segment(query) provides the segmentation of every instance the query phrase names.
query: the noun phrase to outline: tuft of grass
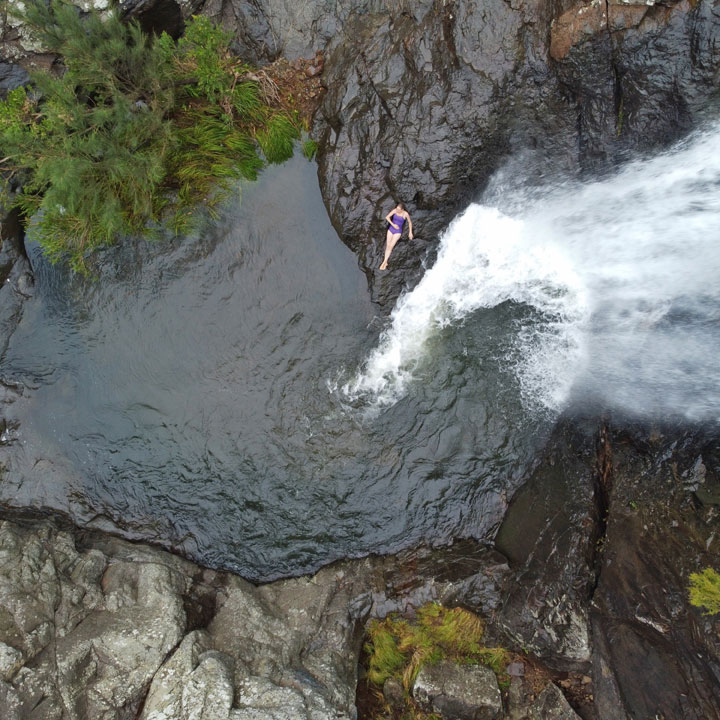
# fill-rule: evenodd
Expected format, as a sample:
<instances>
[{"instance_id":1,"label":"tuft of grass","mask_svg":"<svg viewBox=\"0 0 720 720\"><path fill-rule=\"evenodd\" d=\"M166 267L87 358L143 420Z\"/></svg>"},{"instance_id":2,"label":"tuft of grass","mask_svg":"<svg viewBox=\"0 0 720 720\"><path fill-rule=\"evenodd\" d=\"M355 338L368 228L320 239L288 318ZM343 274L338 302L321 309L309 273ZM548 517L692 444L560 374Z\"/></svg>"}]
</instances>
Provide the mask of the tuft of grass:
<instances>
[{"instance_id":1,"label":"tuft of grass","mask_svg":"<svg viewBox=\"0 0 720 720\"><path fill-rule=\"evenodd\" d=\"M256 138L268 162L273 163L281 163L293 156L293 140L300 136L295 125L287 114L276 114L269 119L264 129L257 132Z\"/></svg>"},{"instance_id":2,"label":"tuft of grass","mask_svg":"<svg viewBox=\"0 0 720 720\"><path fill-rule=\"evenodd\" d=\"M386 680L394 675L404 667L406 660L404 653L399 650L395 628L396 622L387 617L383 622L373 620L370 626L369 639L365 646L365 650L369 657L368 677L372 683L382 688Z\"/></svg>"},{"instance_id":3,"label":"tuft of grass","mask_svg":"<svg viewBox=\"0 0 720 720\"><path fill-rule=\"evenodd\" d=\"M368 658L368 680L378 688L382 688L386 680L392 677L401 682L406 692L407 718L429 717L418 713L410 698L410 691L421 668L427 664L433 664L445 659L461 663L481 663L490 667L498 676L498 683L507 685L509 679L505 673L509 658L508 653L502 648L483 647L484 624L478 616L462 608L446 608L437 603L429 603L417 609L413 622L394 615L389 616L381 621L374 620L369 624L367 641L364 648Z\"/></svg>"},{"instance_id":4,"label":"tuft of grass","mask_svg":"<svg viewBox=\"0 0 720 720\"><path fill-rule=\"evenodd\" d=\"M703 614L708 615L713 615L720 612L720 575L713 568L707 568L700 572L690 574L689 597L690 604L696 607L705 609Z\"/></svg>"},{"instance_id":5,"label":"tuft of grass","mask_svg":"<svg viewBox=\"0 0 720 720\"><path fill-rule=\"evenodd\" d=\"M302 148L303 155L310 161L313 160L317 152L318 146L315 140L309 139L303 143Z\"/></svg>"}]
</instances>

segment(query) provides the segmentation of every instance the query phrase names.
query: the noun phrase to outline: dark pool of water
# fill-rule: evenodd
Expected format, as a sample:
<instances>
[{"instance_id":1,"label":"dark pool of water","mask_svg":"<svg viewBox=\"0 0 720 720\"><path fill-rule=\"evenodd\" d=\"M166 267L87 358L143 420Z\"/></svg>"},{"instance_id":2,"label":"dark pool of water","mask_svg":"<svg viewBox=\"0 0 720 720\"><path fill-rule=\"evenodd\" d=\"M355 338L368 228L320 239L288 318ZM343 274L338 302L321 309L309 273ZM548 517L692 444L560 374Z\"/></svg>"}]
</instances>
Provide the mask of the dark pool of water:
<instances>
[{"instance_id":1,"label":"dark pool of water","mask_svg":"<svg viewBox=\"0 0 720 720\"><path fill-rule=\"evenodd\" d=\"M5 410L5 417L19 424L17 435L0 456L7 469L0 487L0 502L13 506L48 507L69 513L80 523L150 539L182 551L206 565L224 567L259 580L308 571L338 557L396 550L422 540L439 543L458 536L489 537L500 519L508 497L530 465L545 436L548 421L534 418L521 406L517 384L505 358L527 309L508 304L471 315L461 326L445 328L432 338L409 392L397 404L374 415L352 404L335 387L354 372L374 345L384 322L370 301L364 276L329 224L312 163L300 158L265 172L258 183L242 187L242 198L196 237L112 250L97 280L69 279L62 271L38 264L36 295L28 301L0 364L1 377L23 385L23 396Z\"/></svg>"}]
</instances>

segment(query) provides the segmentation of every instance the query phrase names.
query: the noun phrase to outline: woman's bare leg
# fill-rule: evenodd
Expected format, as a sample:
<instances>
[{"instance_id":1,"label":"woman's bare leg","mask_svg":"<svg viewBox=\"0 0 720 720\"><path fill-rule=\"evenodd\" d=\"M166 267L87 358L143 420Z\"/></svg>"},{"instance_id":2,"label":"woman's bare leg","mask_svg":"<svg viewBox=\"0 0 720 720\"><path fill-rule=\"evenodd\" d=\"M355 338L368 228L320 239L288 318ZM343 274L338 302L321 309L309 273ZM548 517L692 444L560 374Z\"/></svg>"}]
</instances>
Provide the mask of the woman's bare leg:
<instances>
[{"instance_id":1,"label":"woman's bare leg","mask_svg":"<svg viewBox=\"0 0 720 720\"><path fill-rule=\"evenodd\" d=\"M387 263L393 249L401 235L399 234L392 234L388 229L386 237L386 245L383 263L381 265L379 269L382 270L387 270Z\"/></svg>"}]
</instances>

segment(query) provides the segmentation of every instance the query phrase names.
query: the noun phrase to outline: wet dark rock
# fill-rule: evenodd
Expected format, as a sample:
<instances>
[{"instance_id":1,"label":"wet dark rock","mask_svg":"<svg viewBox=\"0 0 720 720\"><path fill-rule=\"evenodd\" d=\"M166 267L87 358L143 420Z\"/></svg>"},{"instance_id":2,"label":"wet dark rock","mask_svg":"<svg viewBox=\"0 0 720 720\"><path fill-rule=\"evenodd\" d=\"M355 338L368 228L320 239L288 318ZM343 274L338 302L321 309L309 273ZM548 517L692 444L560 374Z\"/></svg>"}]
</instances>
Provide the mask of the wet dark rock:
<instances>
[{"instance_id":1,"label":"wet dark rock","mask_svg":"<svg viewBox=\"0 0 720 720\"><path fill-rule=\"evenodd\" d=\"M429 664L422 667L414 683L412 692L415 700L419 705L427 710L439 713L445 718L457 720L496 720L502 717L503 704L496 677L491 669L483 665L461 665L448 661L442 661L436 664Z\"/></svg>"},{"instance_id":2,"label":"wet dark rock","mask_svg":"<svg viewBox=\"0 0 720 720\"><path fill-rule=\"evenodd\" d=\"M435 551L423 547L394 556L336 563L309 577L285 580L258 587L228 573L205 570L165 552L94 533L77 534L46 522L2 523L0 529L0 695L14 717L61 718L52 709L89 707L97 718L125 718L130 710L146 720L196 717L210 707L218 718L352 718L359 652L366 620L435 601L482 610L488 621L488 641L524 647L536 659L513 663L505 718L576 718L562 692L552 684L537 695L537 659L551 668L591 668L591 675L552 675L577 705L580 695L583 718L664 717L715 718L719 707L720 647L715 620L687 604L688 573L713 564L718 533L717 509L697 501L697 489L718 480L720 445L713 435L676 431L631 433L576 420L561 423L537 469L513 501L496 543L505 555L468 540ZM415 696L447 717L499 717L492 671L449 667L424 669ZM485 696L474 687L483 672L494 687L482 709L469 710L461 688L472 686L473 701ZM607 518L598 517L600 478L605 476Z\"/></svg>"},{"instance_id":3,"label":"wet dark rock","mask_svg":"<svg viewBox=\"0 0 720 720\"><path fill-rule=\"evenodd\" d=\"M679 717L689 720L718 717L720 705L720 646L715 619L688 605L688 574L714 564L717 556L718 519L716 507L700 504L685 482L698 473L698 457L705 468L705 482L716 482L720 468L720 440L703 432L657 431L651 436L617 433L613 438L613 463L614 483L600 576L590 612L593 626L595 695L598 707L609 717Z\"/></svg>"},{"instance_id":4,"label":"wet dark rock","mask_svg":"<svg viewBox=\"0 0 720 720\"><path fill-rule=\"evenodd\" d=\"M718 59L715 47L720 29L720 21L709 3L692 3L684 1L656 5L638 2L614 2L591 5L578 3L559 17L552 30L551 55L557 62L557 72L577 106L579 120L581 159L585 167L592 168L622 159L627 152L657 148L677 138L702 119L704 112L713 106L712 96Z\"/></svg>"},{"instance_id":5,"label":"wet dark rock","mask_svg":"<svg viewBox=\"0 0 720 720\"><path fill-rule=\"evenodd\" d=\"M32 275L28 272L24 272L17 278L16 287L18 293L25 297L31 297L34 293L34 281Z\"/></svg>"},{"instance_id":6,"label":"wet dark rock","mask_svg":"<svg viewBox=\"0 0 720 720\"><path fill-rule=\"evenodd\" d=\"M136 19L145 32L158 35L165 31L175 39L179 38L184 31L184 20L197 11L203 0L186 0L179 2L172 0L128 0L120 6L123 13Z\"/></svg>"},{"instance_id":7,"label":"wet dark rock","mask_svg":"<svg viewBox=\"0 0 720 720\"><path fill-rule=\"evenodd\" d=\"M483 615L490 615L501 605L503 581L509 571L506 558L499 553L471 540L461 540L448 547L433 549L423 546L385 558L377 568L382 574L382 580L375 583L372 596L372 615L381 618L392 612L403 612L431 601L440 602L447 606L464 605Z\"/></svg>"},{"instance_id":8,"label":"wet dark rock","mask_svg":"<svg viewBox=\"0 0 720 720\"><path fill-rule=\"evenodd\" d=\"M377 13L352 15L326 50L325 81L329 89L316 118L316 133L320 136L319 175L330 217L346 243L358 254L369 275L374 275L382 257L385 238L384 216L397 200L407 203L420 242L407 242L405 256L394 252L389 273L373 282L374 298L388 306L403 286L416 280L428 246L436 244L438 233L462 206L474 199L520 138L534 135L541 144L546 134L541 129L547 117L566 128L568 137L573 137L573 120L557 93L553 94L554 79L541 64L528 69L526 44L540 43L533 26L525 24L524 11L499 2L420 3L404 14Z\"/></svg>"},{"instance_id":9,"label":"wet dark rock","mask_svg":"<svg viewBox=\"0 0 720 720\"><path fill-rule=\"evenodd\" d=\"M688 604L688 574L713 565L719 526L716 505L702 503L696 494L703 488L714 487L720 475L720 441L714 432L674 428L658 429L588 425L578 419L560 426L538 468L513 500L497 538L497 548L508 556L507 598L494 617L510 642L543 659L552 669L592 669L592 679L584 675L575 684L592 689L593 718L680 717L691 720L720 717L720 644L715 620Z\"/></svg>"},{"instance_id":10,"label":"wet dark rock","mask_svg":"<svg viewBox=\"0 0 720 720\"><path fill-rule=\"evenodd\" d=\"M24 252L23 239L23 232L17 211L13 211L3 219L0 225L0 352L4 352L22 313L24 299L31 295L35 291L30 266Z\"/></svg>"},{"instance_id":11,"label":"wet dark rock","mask_svg":"<svg viewBox=\"0 0 720 720\"><path fill-rule=\"evenodd\" d=\"M29 80L29 75L26 69L16 64L5 62L0 62L0 99L4 99L8 91L27 84Z\"/></svg>"},{"instance_id":12,"label":"wet dark rock","mask_svg":"<svg viewBox=\"0 0 720 720\"><path fill-rule=\"evenodd\" d=\"M510 561L511 572L503 603L495 619L520 647L540 656L552 666L562 670L587 668L590 662L591 648L588 606L595 580L594 559L597 514L593 482L596 454L596 439L593 427L579 428L562 422L555 431L542 462L512 501L496 539L496 546Z\"/></svg>"}]
</instances>

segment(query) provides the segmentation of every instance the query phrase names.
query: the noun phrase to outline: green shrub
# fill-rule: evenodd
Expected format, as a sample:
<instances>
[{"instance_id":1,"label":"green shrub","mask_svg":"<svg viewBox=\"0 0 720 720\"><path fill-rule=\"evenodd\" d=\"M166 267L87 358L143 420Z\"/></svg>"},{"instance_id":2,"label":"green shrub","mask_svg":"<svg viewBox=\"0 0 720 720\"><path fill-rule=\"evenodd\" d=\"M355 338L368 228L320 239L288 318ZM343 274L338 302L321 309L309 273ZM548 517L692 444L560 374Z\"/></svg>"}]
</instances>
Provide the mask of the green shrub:
<instances>
[{"instance_id":1,"label":"green shrub","mask_svg":"<svg viewBox=\"0 0 720 720\"><path fill-rule=\"evenodd\" d=\"M689 597L691 605L701 608L705 608L704 614L709 615L720 613L720 574L711 568L707 568L701 572L690 574Z\"/></svg>"},{"instance_id":2,"label":"green shrub","mask_svg":"<svg viewBox=\"0 0 720 720\"><path fill-rule=\"evenodd\" d=\"M251 68L229 53L230 37L201 16L191 20L177 45L166 33L155 39L144 34L136 22L123 23L116 12L103 19L93 13L81 19L77 9L64 0L53 0L48 7L42 1L29 6L22 17L43 45L61 55L66 69L60 78L45 72L32 74L33 91L14 90L0 106L0 141L4 157L1 166L6 180L13 178L22 186L15 203L28 215L37 213L32 231L53 262L65 258L75 270L84 271L90 251L128 234L150 234L159 222L167 221L176 232L186 228L196 206L216 204L236 178L255 179L265 162L282 162L291 156L300 131L293 117L268 103L251 77Z\"/></svg>"}]
</instances>

